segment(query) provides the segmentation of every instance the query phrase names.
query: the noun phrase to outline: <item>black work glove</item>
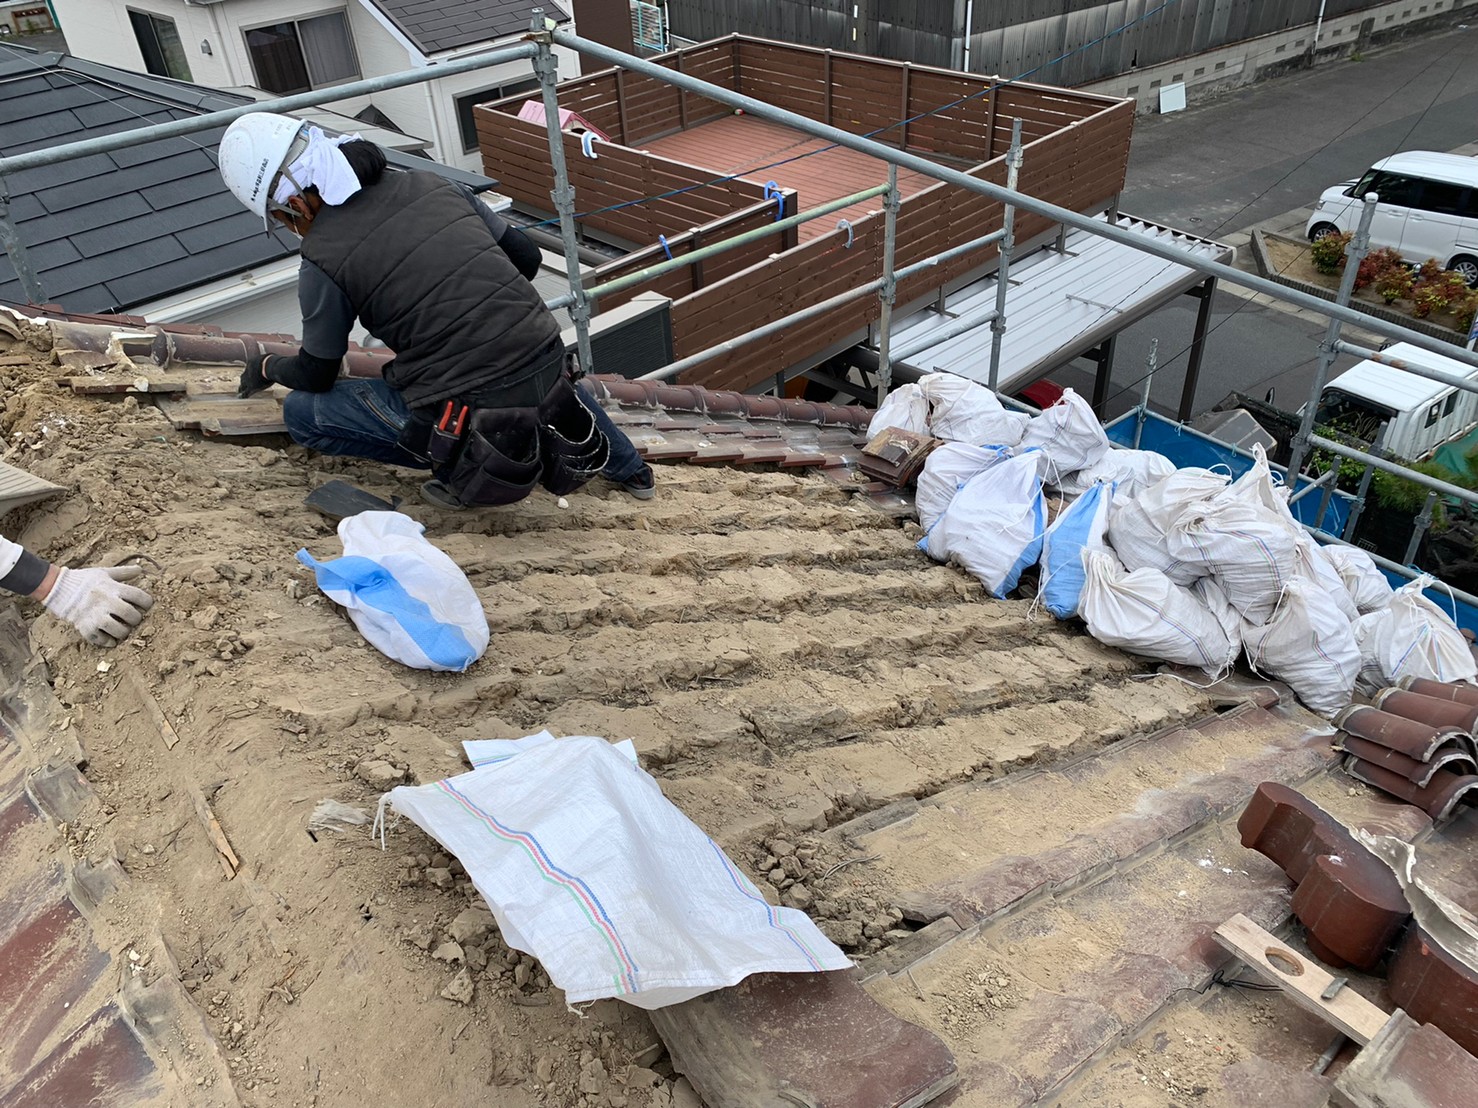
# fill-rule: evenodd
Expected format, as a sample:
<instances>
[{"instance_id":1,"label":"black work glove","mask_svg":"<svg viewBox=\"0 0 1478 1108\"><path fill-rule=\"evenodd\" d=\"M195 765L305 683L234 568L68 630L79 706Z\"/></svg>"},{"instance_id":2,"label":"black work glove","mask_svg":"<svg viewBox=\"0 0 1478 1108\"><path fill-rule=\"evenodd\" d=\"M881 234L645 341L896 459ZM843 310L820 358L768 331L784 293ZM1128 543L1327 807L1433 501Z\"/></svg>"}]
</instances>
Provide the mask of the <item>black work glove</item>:
<instances>
[{"instance_id":1,"label":"black work glove","mask_svg":"<svg viewBox=\"0 0 1478 1108\"><path fill-rule=\"evenodd\" d=\"M265 367L271 355L259 353L248 358L245 368L239 380L238 398L245 399L269 387L274 383L265 375Z\"/></svg>"}]
</instances>

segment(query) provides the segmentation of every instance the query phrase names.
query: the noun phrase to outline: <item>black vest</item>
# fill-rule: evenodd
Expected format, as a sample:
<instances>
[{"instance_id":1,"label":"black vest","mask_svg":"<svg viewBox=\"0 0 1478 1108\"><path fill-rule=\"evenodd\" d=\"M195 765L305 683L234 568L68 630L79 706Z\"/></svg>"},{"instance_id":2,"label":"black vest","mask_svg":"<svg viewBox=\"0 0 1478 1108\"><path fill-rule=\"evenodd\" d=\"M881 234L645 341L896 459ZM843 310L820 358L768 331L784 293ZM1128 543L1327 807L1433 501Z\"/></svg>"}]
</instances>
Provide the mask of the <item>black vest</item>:
<instances>
[{"instance_id":1,"label":"black vest","mask_svg":"<svg viewBox=\"0 0 1478 1108\"><path fill-rule=\"evenodd\" d=\"M516 377L559 350L559 327L534 287L515 268L463 190L430 173L387 171L378 182L361 190L340 206L322 205L302 243L302 256L317 265L344 291L365 329L396 352L384 378L401 392L408 406L417 407L483 390Z\"/></svg>"}]
</instances>

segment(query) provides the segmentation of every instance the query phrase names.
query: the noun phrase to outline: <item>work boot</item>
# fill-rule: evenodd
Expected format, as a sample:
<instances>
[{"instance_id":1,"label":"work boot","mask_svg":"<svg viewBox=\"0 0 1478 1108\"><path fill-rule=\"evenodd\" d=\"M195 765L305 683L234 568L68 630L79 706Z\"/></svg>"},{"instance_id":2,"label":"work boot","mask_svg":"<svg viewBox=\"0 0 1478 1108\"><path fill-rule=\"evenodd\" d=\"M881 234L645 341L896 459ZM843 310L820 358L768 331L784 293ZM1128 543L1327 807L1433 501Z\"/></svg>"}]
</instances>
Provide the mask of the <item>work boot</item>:
<instances>
[{"instance_id":1,"label":"work boot","mask_svg":"<svg viewBox=\"0 0 1478 1108\"><path fill-rule=\"evenodd\" d=\"M440 480L435 479L425 482L421 487L421 495L423 500L436 507L450 511L460 511L465 510L467 506Z\"/></svg>"},{"instance_id":2,"label":"work boot","mask_svg":"<svg viewBox=\"0 0 1478 1108\"><path fill-rule=\"evenodd\" d=\"M635 499L642 500L652 499L655 495L655 484L653 471L650 466L644 463L638 471L620 483L620 487Z\"/></svg>"}]
</instances>

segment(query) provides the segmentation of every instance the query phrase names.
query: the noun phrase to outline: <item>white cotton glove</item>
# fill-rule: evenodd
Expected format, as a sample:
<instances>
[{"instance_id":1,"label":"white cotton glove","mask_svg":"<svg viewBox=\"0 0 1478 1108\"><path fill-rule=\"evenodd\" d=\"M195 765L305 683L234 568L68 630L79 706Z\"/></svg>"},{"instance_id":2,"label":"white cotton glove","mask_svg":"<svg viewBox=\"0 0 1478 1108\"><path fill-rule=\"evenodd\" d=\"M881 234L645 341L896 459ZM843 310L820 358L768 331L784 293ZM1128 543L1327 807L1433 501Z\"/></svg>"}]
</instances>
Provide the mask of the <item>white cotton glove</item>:
<instances>
[{"instance_id":1,"label":"white cotton glove","mask_svg":"<svg viewBox=\"0 0 1478 1108\"><path fill-rule=\"evenodd\" d=\"M138 566L120 566L108 568L61 569L55 583L43 602L46 608L59 618L72 623L87 642L100 647L113 646L127 638L153 604L153 598L143 589L124 583L139 577L144 570Z\"/></svg>"}]
</instances>

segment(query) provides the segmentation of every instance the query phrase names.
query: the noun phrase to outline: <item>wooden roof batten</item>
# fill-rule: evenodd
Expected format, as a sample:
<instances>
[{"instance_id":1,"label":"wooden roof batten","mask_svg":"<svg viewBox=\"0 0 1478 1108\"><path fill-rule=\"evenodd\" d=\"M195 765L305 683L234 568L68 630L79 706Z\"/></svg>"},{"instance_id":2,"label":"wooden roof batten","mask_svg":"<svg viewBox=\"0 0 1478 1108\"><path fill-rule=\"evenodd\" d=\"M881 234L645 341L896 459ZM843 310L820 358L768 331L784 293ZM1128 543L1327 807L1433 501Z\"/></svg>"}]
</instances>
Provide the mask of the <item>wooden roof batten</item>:
<instances>
[{"instance_id":1,"label":"wooden roof batten","mask_svg":"<svg viewBox=\"0 0 1478 1108\"><path fill-rule=\"evenodd\" d=\"M559 103L611 137L586 158L577 135L564 135L566 161L583 230L636 249L590 274L592 285L652 264L887 181L886 162L749 115L642 74L609 68L559 84ZM969 174L1003 185L1013 119L1022 119L1024 156L1020 190L1086 214L1108 209L1123 187L1133 116L1133 103L1098 95L735 35L665 53L653 61L684 74L943 163L969 166ZM597 302L600 311L646 291L670 297L674 358L688 356L878 278L883 254L883 204L875 200L704 260ZM881 312L878 299L865 297L706 362L683 378L710 388L746 390L807 366L864 337ZM992 199L901 170L895 265L899 268L1001 227L1005 207ZM525 95L479 106L474 113L485 167L523 210L549 215L553 179L546 128L516 118ZM898 285L899 306L919 304L995 269L997 251L993 244L939 265ZM1056 227L1044 218L1017 211L1016 241L1039 239Z\"/></svg>"}]
</instances>

